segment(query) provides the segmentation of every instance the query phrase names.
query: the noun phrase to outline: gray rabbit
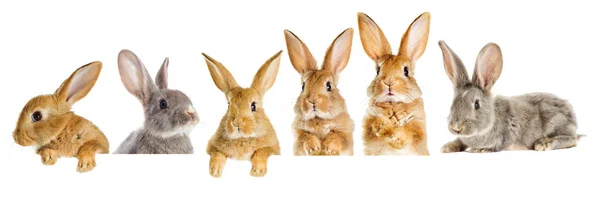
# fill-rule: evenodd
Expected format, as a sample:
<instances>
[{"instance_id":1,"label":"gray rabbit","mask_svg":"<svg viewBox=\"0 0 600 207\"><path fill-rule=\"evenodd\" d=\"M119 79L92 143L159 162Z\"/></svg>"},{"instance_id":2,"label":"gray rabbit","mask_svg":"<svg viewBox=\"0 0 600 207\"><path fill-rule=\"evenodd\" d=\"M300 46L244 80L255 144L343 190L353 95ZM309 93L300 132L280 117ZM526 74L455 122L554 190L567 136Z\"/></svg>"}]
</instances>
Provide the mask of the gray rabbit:
<instances>
[{"instance_id":1,"label":"gray rabbit","mask_svg":"<svg viewBox=\"0 0 600 207\"><path fill-rule=\"evenodd\" d=\"M165 59L156 77L156 83L153 82L144 65L134 53L128 50L123 50L119 53L118 60L118 65L121 79L126 89L138 99L142 103L145 116L145 121L143 127L131 133L115 152L115 154L193 154L193 147L190 139L189 134L195 127L199 121L198 116L190 100L185 94L180 91L167 88L168 67L169 59Z\"/></svg>"},{"instance_id":2,"label":"gray rabbit","mask_svg":"<svg viewBox=\"0 0 600 207\"><path fill-rule=\"evenodd\" d=\"M509 97L492 95L491 89L494 84L501 74L503 61L500 47L494 43L489 43L483 47L477 58L472 79L469 80L466 69L459 57L448 47L444 41L439 41L439 45L442 51L445 70L454 85L454 97L448 120L448 126L451 133L458 137L442 147L441 152L445 153L465 151L474 153L495 152L506 150L530 150L543 151L575 147L581 135L576 134L577 126L576 116L571 105L565 100L548 93L530 93L522 95Z\"/></svg>"}]
</instances>

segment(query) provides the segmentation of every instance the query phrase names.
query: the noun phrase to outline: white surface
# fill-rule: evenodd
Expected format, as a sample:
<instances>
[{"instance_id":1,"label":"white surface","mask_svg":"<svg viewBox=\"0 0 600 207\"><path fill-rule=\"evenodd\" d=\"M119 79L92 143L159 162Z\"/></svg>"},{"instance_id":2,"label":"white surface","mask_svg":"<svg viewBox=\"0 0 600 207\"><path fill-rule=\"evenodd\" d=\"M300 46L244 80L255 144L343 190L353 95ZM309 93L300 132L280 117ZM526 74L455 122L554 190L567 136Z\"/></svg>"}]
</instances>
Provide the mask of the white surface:
<instances>
[{"instance_id":1,"label":"white surface","mask_svg":"<svg viewBox=\"0 0 600 207\"><path fill-rule=\"evenodd\" d=\"M566 1L538 3L529 1L510 3L503 1L361 1L206 1L195 3L130 1L109 3L105 2L7 1L0 2L0 52L2 72L0 79L3 96L0 135L0 206L44 204L50 206L67 205L115 206L123 204L185 206L211 205L312 206L357 204L363 206L496 206L520 205L551 206L598 206L597 194L599 181L597 120L599 115L595 92L598 88L598 37L597 20L600 16L593 1ZM76 159L61 159L52 167L43 166L31 148L24 148L14 143L11 134L23 105L34 95L53 92L76 68L99 59L104 65L99 80L88 96L74 106L74 112L91 120L103 130L111 143L111 153L134 130L141 126L143 119L142 105L122 86L117 67L117 54L122 49L130 49L139 56L154 78L165 56L170 58L169 87L188 93L200 116L201 124L191 133L196 155L98 155L96 169L86 174L76 173ZM439 154L440 146L453 139L447 129L446 120L452 99L452 86L443 69L441 52L436 42L442 38L460 56L471 73L479 50L488 42L497 42L503 50L504 72L493 90L496 94L511 95L537 91L552 92L571 101L576 110L580 124L580 132L587 135L577 148L548 152L506 152L491 154ZM396 53L402 35L410 23L425 10L431 12L432 18L428 48L417 63L416 76L424 96L430 152L430 157L366 157L362 155L361 125L367 102L366 88L375 74L374 64L364 52L359 39L356 14L360 11L367 13L381 27ZM303 40L321 64L327 47L339 33L350 26L355 29L352 54L347 69L342 72L339 87L356 125L354 157L292 157L292 134L293 106L301 88L300 77L291 65L286 50L283 29L289 29ZM267 176L263 178L250 177L250 162L228 161L222 178L214 179L208 175L208 157L205 153L206 142L216 129L227 105L224 95L214 86L201 52L206 53L224 64L232 73L240 85L249 86L260 65L279 50L284 50L277 80L265 98L265 108L279 136L283 156L270 158Z\"/></svg>"}]
</instances>

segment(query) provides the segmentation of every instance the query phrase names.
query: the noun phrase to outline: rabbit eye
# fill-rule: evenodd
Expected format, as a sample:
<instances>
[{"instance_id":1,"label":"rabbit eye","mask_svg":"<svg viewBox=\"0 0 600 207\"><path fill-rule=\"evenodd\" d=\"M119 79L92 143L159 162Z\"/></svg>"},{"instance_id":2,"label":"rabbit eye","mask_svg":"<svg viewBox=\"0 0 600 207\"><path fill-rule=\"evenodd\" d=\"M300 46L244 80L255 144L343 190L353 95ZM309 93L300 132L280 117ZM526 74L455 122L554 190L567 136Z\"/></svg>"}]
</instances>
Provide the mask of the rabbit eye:
<instances>
[{"instance_id":1,"label":"rabbit eye","mask_svg":"<svg viewBox=\"0 0 600 207\"><path fill-rule=\"evenodd\" d=\"M409 71L407 66L405 66L404 69L404 75L407 77L409 77Z\"/></svg>"},{"instance_id":2,"label":"rabbit eye","mask_svg":"<svg viewBox=\"0 0 600 207\"><path fill-rule=\"evenodd\" d=\"M474 106L474 107L476 110L480 108L479 100L476 100Z\"/></svg>"},{"instance_id":3,"label":"rabbit eye","mask_svg":"<svg viewBox=\"0 0 600 207\"><path fill-rule=\"evenodd\" d=\"M256 103L254 102L252 102L251 107L252 112L255 112L256 110Z\"/></svg>"},{"instance_id":4,"label":"rabbit eye","mask_svg":"<svg viewBox=\"0 0 600 207\"><path fill-rule=\"evenodd\" d=\"M379 65L376 67L377 75L379 75L381 68Z\"/></svg>"},{"instance_id":5,"label":"rabbit eye","mask_svg":"<svg viewBox=\"0 0 600 207\"><path fill-rule=\"evenodd\" d=\"M35 111L32 115L31 117L33 122L36 122L41 120L42 118L42 116L41 112L37 111Z\"/></svg>"},{"instance_id":6,"label":"rabbit eye","mask_svg":"<svg viewBox=\"0 0 600 207\"><path fill-rule=\"evenodd\" d=\"M331 91L332 89L330 82L327 82L326 85L327 91Z\"/></svg>"},{"instance_id":7,"label":"rabbit eye","mask_svg":"<svg viewBox=\"0 0 600 207\"><path fill-rule=\"evenodd\" d=\"M304 91L305 85L304 81L302 84L302 91Z\"/></svg>"},{"instance_id":8,"label":"rabbit eye","mask_svg":"<svg viewBox=\"0 0 600 207\"><path fill-rule=\"evenodd\" d=\"M162 99L160 102L160 108L162 109L166 109L168 105L167 104L166 100Z\"/></svg>"}]
</instances>

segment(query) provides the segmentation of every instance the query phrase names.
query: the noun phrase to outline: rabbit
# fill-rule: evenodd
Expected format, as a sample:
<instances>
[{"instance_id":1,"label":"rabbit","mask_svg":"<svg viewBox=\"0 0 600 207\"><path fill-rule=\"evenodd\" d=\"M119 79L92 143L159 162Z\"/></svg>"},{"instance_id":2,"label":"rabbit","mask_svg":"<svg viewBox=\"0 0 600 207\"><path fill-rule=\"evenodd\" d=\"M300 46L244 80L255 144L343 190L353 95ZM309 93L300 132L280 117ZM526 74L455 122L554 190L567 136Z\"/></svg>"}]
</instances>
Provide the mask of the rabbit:
<instances>
[{"instance_id":1,"label":"rabbit","mask_svg":"<svg viewBox=\"0 0 600 207\"><path fill-rule=\"evenodd\" d=\"M391 48L384 34L377 24L368 15L358 12L358 18L360 38L365 52L375 63L375 77L368 88L367 93L370 99L368 108L363 120L364 155L417 155L428 156L429 152L427 144L426 119L421 91L415 79L416 62L425 51L429 35L430 13L424 12L412 22L402 37L401 44L397 55L392 54Z\"/></svg>"},{"instance_id":2,"label":"rabbit","mask_svg":"<svg viewBox=\"0 0 600 207\"><path fill-rule=\"evenodd\" d=\"M280 148L278 139L276 133L267 116L263 107L263 98L265 94L274 84L278 71L280 62L281 50L262 65L256 74L250 87L246 88L240 87L232 75L222 64L206 54L202 53L204 57L215 86L224 93L228 104L227 113L223 116L219 126L215 133L208 142L206 150L207 154L210 155L209 172L212 177L221 177L227 159L242 160L250 160L252 165L251 176L262 177L267 173L267 164L268 158L272 155L280 155Z\"/></svg>"},{"instance_id":3,"label":"rabbit","mask_svg":"<svg viewBox=\"0 0 600 207\"><path fill-rule=\"evenodd\" d=\"M77 172L84 173L92 170L96 167L95 154L107 154L109 151L109 142L103 132L89 120L77 115L71 111L72 106L87 95L96 83L102 68L102 62L96 61L82 66L73 72L69 78L65 80L53 94L39 95L29 100L22 110L19 117L16 128L13 132L14 141L21 146L33 146L36 153L41 156L41 160L44 165L54 165L59 157L74 157L78 158Z\"/></svg>"},{"instance_id":4,"label":"rabbit","mask_svg":"<svg viewBox=\"0 0 600 207\"><path fill-rule=\"evenodd\" d=\"M507 150L530 150L543 151L575 147L581 135L576 135L577 125L575 112L569 102L550 93L538 92L509 97L492 94L491 89L501 74L503 63L503 59L501 49L497 44L492 42L485 45L481 50L476 60L472 78L469 80L466 69L460 58L452 51L444 41L440 39L438 43L441 48L445 70L454 87L454 97L448 119L448 130L458 138L446 144L441 149L441 153L448 153L465 151L475 153L497 152Z\"/></svg>"},{"instance_id":5,"label":"rabbit","mask_svg":"<svg viewBox=\"0 0 600 207\"><path fill-rule=\"evenodd\" d=\"M337 87L339 75L347 65L351 52L353 29L349 28L339 34L328 49L322 66L318 69L316 61L305 44L294 34L288 30L284 31L289 57L294 68L300 74L302 83L302 91L297 99L294 109L296 116L292 127L295 133L294 156L319 155L353 155L353 136L354 124L347 110L345 101Z\"/></svg>"},{"instance_id":6,"label":"rabbit","mask_svg":"<svg viewBox=\"0 0 600 207\"><path fill-rule=\"evenodd\" d=\"M132 132L123 142L113 154L194 154L194 149L189 135L199 122L199 117L192 103L187 95L180 91L168 88L168 70L169 58L165 58L161 67L157 74L155 84L144 65L138 57L131 51L124 49L118 55L118 66L121 79L126 89L140 101L142 105L145 117L144 125L139 129Z\"/></svg>"}]
</instances>

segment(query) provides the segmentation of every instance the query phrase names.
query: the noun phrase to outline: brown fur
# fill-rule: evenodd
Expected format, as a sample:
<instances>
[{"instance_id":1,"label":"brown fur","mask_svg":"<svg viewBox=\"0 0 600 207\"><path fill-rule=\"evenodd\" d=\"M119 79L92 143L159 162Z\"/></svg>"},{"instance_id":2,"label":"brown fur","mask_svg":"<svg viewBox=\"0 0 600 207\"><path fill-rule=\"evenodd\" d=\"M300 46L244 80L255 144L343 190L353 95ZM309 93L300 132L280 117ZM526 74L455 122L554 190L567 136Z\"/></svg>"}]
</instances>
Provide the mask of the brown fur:
<instances>
[{"instance_id":1,"label":"brown fur","mask_svg":"<svg viewBox=\"0 0 600 207\"><path fill-rule=\"evenodd\" d=\"M301 76L304 87L297 100L295 107L296 116L292 126L295 134L294 155L353 155L353 137L354 123L349 115L343 98L337 86L340 74L344 69L348 62L351 50L353 32L353 28L348 28L335 38L326 53L322 68L317 68L316 61L304 43L294 34L288 30L284 30L289 57L295 69ZM330 83L331 91L327 91L327 83Z\"/></svg>"},{"instance_id":2,"label":"brown fur","mask_svg":"<svg viewBox=\"0 0 600 207\"><path fill-rule=\"evenodd\" d=\"M204 55L210 72L216 86L225 93L229 104L227 114L224 115L216 132L209 141L207 147L207 152L211 157L209 165L209 171L212 176L216 177L220 177L223 171L227 158L239 160L250 160L252 164L252 168L250 174L253 176L264 176L267 172L267 162L270 155L280 155L280 148L276 133L267 116L262 106L262 100L265 93L273 84L278 70L281 51L269 59L258 71L250 88L243 88L237 85L236 81L226 68L220 63L205 54ZM251 106L254 101L257 111L251 111Z\"/></svg>"},{"instance_id":3,"label":"brown fur","mask_svg":"<svg viewBox=\"0 0 600 207\"><path fill-rule=\"evenodd\" d=\"M426 12L413 21L406 31L402 39L400 48L397 55L392 54L390 46L384 34L374 21L364 13L358 13L359 30L362 44L366 53L377 65L378 74L368 88L368 95L371 99L369 107L363 121L363 139L365 147L364 151L365 155L429 155L427 144L426 125L426 120L423 101L421 97L421 91L414 76L416 61L421 56L425 49L428 37L430 15Z\"/></svg>"},{"instance_id":4,"label":"brown fur","mask_svg":"<svg viewBox=\"0 0 600 207\"><path fill-rule=\"evenodd\" d=\"M74 114L71 110L72 104L84 97L91 89L95 83L101 70L102 64L99 62L94 62L81 67L75 71L60 87L54 94L37 96L31 99L24 107L17 122L17 126L13 133L13 137L16 143L23 146L29 146L36 145L40 147L35 151L41 156L43 165L54 165L59 157L77 157L79 161L77 169L78 172L86 172L91 170L96 166L95 159L95 153L107 154L109 150L109 144L107 138L96 126L86 119ZM32 114L39 110L42 114L42 119L36 122L32 122Z\"/></svg>"}]
</instances>

